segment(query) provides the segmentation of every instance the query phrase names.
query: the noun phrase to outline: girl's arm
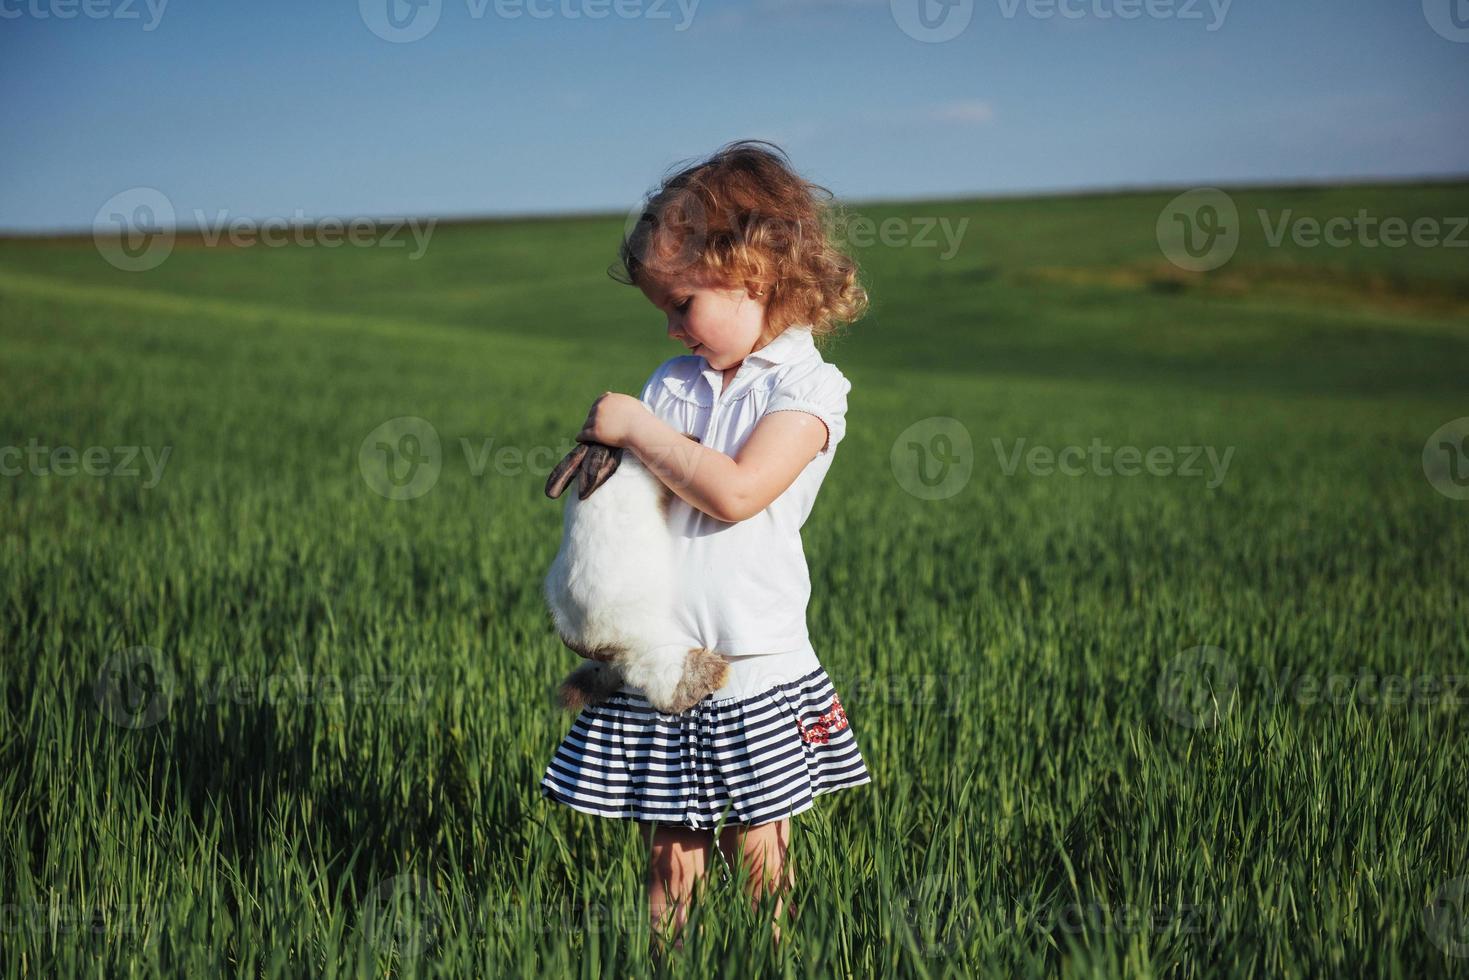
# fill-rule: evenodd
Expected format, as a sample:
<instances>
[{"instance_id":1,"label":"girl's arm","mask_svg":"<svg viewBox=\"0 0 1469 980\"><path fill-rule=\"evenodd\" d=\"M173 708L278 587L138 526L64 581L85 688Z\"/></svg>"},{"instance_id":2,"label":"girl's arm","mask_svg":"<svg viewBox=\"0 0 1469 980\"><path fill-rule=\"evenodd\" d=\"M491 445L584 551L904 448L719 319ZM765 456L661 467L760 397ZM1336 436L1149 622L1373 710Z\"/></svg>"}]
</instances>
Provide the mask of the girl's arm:
<instances>
[{"instance_id":1,"label":"girl's arm","mask_svg":"<svg viewBox=\"0 0 1469 980\"><path fill-rule=\"evenodd\" d=\"M598 399L578 440L621 446L633 450L648 469L685 502L720 521L735 523L757 515L784 492L826 443L828 435L824 423L813 414L797 411L775 411L759 421L735 458L690 440L630 396L607 394Z\"/></svg>"},{"instance_id":2,"label":"girl's arm","mask_svg":"<svg viewBox=\"0 0 1469 980\"><path fill-rule=\"evenodd\" d=\"M759 514L794 482L806 465L815 457L827 440L826 426L815 416L805 412L783 411L761 418L735 458L690 440L650 412L632 429L628 446L664 483L690 505L719 520L732 523L742 521Z\"/></svg>"}]
</instances>

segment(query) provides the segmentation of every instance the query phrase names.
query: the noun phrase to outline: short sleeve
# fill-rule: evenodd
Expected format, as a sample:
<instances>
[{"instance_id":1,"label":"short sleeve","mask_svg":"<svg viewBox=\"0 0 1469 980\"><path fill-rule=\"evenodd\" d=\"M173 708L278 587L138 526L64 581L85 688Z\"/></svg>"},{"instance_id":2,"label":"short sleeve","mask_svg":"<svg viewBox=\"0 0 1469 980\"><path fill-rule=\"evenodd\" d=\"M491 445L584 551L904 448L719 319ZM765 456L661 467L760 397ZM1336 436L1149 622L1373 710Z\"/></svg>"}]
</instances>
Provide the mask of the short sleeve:
<instances>
[{"instance_id":1,"label":"short sleeve","mask_svg":"<svg viewBox=\"0 0 1469 980\"><path fill-rule=\"evenodd\" d=\"M656 405L662 390L662 381L674 360L673 358L659 365L653 372L643 387L639 398L642 403L650 409L656 411Z\"/></svg>"},{"instance_id":2,"label":"short sleeve","mask_svg":"<svg viewBox=\"0 0 1469 980\"><path fill-rule=\"evenodd\" d=\"M827 441L817 456L832 454L845 433L845 418L847 410L847 395L852 385L835 365L823 362L815 369L788 383L779 384L766 410L766 415L779 411L803 411L816 416L825 424L828 434Z\"/></svg>"}]
</instances>

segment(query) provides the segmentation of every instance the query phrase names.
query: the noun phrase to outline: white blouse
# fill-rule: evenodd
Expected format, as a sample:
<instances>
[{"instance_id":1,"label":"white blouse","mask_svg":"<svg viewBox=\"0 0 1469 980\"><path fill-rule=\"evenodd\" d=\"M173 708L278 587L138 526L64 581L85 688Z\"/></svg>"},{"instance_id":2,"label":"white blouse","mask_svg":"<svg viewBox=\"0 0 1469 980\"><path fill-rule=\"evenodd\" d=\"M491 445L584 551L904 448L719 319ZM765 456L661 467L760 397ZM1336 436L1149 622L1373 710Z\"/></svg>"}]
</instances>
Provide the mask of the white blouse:
<instances>
[{"instance_id":1,"label":"white blouse","mask_svg":"<svg viewBox=\"0 0 1469 980\"><path fill-rule=\"evenodd\" d=\"M828 441L786 490L762 512L739 523L720 522L674 495L669 512L679 584L675 615L685 635L678 640L732 655L812 653L806 621L810 584L800 533L845 431L846 397L852 386L839 369L823 360L807 327L792 327L744 359L727 391L722 391L723 373L710 367L703 356L687 355L670 358L653 372L640 395L642 402L677 431L697 436L703 445L735 457L761 418L775 411L805 411L823 420L828 431Z\"/></svg>"}]
</instances>

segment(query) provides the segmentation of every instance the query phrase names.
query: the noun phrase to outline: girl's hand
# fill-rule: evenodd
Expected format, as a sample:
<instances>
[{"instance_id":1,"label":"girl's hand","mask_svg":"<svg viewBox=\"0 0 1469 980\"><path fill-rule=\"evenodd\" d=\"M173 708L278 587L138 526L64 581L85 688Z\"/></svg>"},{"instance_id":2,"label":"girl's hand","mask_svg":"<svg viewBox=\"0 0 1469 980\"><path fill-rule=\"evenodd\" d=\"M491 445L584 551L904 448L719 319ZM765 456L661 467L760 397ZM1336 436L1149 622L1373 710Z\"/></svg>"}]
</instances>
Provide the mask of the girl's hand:
<instances>
[{"instance_id":1,"label":"girl's hand","mask_svg":"<svg viewBox=\"0 0 1469 980\"><path fill-rule=\"evenodd\" d=\"M593 402L583 427L574 439L579 442L595 442L614 447L624 447L628 445L638 424L652 413L639 399L620 393L606 392Z\"/></svg>"}]
</instances>

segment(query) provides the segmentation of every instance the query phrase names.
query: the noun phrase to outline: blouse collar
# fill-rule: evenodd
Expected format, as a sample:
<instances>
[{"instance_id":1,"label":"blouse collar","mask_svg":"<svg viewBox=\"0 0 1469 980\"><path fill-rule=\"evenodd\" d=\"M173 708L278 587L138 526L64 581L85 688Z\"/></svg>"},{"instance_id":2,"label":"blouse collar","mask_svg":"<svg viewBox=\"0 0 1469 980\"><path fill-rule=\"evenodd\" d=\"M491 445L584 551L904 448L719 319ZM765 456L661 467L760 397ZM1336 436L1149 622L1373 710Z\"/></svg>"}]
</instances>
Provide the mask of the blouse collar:
<instances>
[{"instance_id":1,"label":"blouse collar","mask_svg":"<svg viewBox=\"0 0 1469 980\"><path fill-rule=\"evenodd\" d=\"M792 326L761 348L746 356L723 398L731 402L743 397L749 390L754 380L779 365L796 362L817 354L810 326ZM690 377L677 377L672 371L663 378L664 385L675 396L703 407L709 407L714 403L714 385L723 383L721 371L711 368L703 356L699 355L692 360L694 371Z\"/></svg>"}]
</instances>

